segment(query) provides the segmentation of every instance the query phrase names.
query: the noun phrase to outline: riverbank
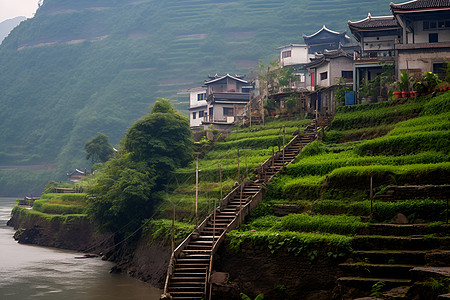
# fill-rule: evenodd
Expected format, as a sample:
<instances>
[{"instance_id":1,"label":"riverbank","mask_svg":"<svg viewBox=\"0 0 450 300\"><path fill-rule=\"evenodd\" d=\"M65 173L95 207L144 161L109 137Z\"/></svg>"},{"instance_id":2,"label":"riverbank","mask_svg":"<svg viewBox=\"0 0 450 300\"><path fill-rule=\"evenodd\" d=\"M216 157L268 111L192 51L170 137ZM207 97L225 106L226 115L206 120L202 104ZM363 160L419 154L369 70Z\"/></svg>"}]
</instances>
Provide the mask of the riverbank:
<instances>
[{"instance_id":1,"label":"riverbank","mask_svg":"<svg viewBox=\"0 0 450 300\"><path fill-rule=\"evenodd\" d=\"M16 202L14 198L0 198L0 254L1 258L0 263L0 296L2 300L56 300L63 299L68 300L87 299L92 300L119 299L157 300L161 294L160 290L126 275L110 273L111 268L115 265L113 262L103 261L99 257L80 259L84 255L75 251L18 243L12 238L15 232L13 228L5 225L11 217L11 212Z\"/></svg>"},{"instance_id":2,"label":"riverbank","mask_svg":"<svg viewBox=\"0 0 450 300\"><path fill-rule=\"evenodd\" d=\"M66 215L66 216L37 213L29 208L16 206L12 212L11 219L7 222L8 226L13 227L16 232L13 237L20 243L71 250L102 256L102 259L117 263L110 271L114 273L123 273L148 283L157 288L163 288L168 263L170 258L170 249L162 242L154 241L151 233L138 232L135 236L122 243L125 237L107 233L100 233L95 225L89 221L85 215Z\"/></svg>"}]
</instances>

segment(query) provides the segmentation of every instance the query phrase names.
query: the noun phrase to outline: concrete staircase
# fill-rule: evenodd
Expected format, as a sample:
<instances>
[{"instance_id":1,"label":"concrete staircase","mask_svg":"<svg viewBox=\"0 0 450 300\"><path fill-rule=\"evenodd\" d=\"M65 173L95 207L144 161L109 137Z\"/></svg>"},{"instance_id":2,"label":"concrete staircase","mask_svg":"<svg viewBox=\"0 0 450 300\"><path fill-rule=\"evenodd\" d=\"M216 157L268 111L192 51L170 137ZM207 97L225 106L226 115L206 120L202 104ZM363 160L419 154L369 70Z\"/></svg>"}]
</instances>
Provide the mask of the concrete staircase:
<instances>
[{"instance_id":1,"label":"concrete staircase","mask_svg":"<svg viewBox=\"0 0 450 300\"><path fill-rule=\"evenodd\" d=\"M273 178L284 167L291 163L301 151L302 147L314 140L316 135L315 131L316 125L314 120L304 131L302 135L295 136L282 150L271 157L256 170L256 179L238 186L223 199L223 203L194 230L177 248L172 255L168 270L164 292L160 299L171 299L175 300L188 299L194 300L209 299L210 284L209 279L212 269L213 255L224 238L226 233L238 227L243 223L245 218L257 205L263 196L263 186ZM322 126L329 119L321 120Z\"/></svg>"},{"instance_id":2,"label":"concrete staircase","mask_svg":"<svg viewBox=\"0 0 450 300\"><path fill-rule=\"evenodd\" d=\"M435 249L450 249L449 226L432 228L425 224L410 224L406 225L384 224L373 224L370 228L363 230L360 235L355 238L353 245L354 250L352 256L347 262L340 264L341 273L338 282L338 288L341 299L352 299L369 296L373 285L379 282L384 282L383 292L395 289L405 291L412 285L413 273L410 271L417 267L422 267L428 264L427 255ZM410 299L398 296L390 299Z\"/></svg>"}]
</instances>

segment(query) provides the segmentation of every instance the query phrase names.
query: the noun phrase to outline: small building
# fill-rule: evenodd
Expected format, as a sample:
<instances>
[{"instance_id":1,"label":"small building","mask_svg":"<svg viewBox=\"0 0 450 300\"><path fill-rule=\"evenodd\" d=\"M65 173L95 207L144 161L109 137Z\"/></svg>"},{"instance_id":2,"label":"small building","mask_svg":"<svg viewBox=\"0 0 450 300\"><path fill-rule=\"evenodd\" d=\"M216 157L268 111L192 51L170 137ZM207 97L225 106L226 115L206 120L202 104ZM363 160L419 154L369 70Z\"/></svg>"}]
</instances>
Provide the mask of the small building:
<instances>
[{"instance_id":1,"label":"small building","mask_svg":"<svg viewBox=\"0 0 450 300\"><path fill-rule=\"evenodd\" d=\"M206 88L206 92L208 113L206 117L202 122L203 125L213 125L217 127L225 128L244 117L245 107L252 98L253 85L248 81L243 79L242 76L233 76L229 74L222 76L217 75L213 76L210 76L208 81L205 82L204 87Z\"/></svg>"},{"instance_id":2,"label":"small building","mask_svg":"<svg viewBox=\"0 0 450 300\"><path fill-rule=\"evenodd\" d=\"M339 49L340 45L344 45L351 44L351 39L347 36L347 32L338 32L328 29L324 24L321 29L315 33L311 35L307 35L303 34L304 41L308 48L308 53L313 55L316 53L322 53L326 50L334 50Z\"/></svg>"},{"instance_id":3,"label":"small building","mask_svg":"<svg viewBox=\"0 0 450 300\"><path fill-rule=\"evenodd\" d=\"M397 76L400 76L400 70L407 70L410 75L418 74L423 75L424 72L432 72L441 76L445 75L445 62L450 60L450 0L416 0L398 4L391 3L390 8L395 19L401 27L403 39L396 46L396 50L398 54L398 71Z\"/></svg>"},{"instance_id":4,"label":"small building","mask_svg":"<svg viewBox=\"0 0 450 300\"><path fill-rule=\"evenodd\" d=\"M85 168L84 172L77 169L75 169L75 171L66 174L68 177L70 182L74 183L79 181L80 180L84 177L88 175L88 174Z\"/></svg>"},{"instance_id":5,"label":"small building","mask_svg":"<svg viewBox=\"0 0 450 300\"><path fill-rule=\"evenodd\" d=\"M338 49L352 55L354 50L359 49L359 45L352 42L345 32L338 32L328 29L324 24L322 28L313 34L309 35L303 34L304 44L291 44L278 48L280 51L280 63L282 67L288 66L292 67L298 80L292 84L291 88L295 90L308 90L313 91L315 86L318 84L316 80L317 73L309 71L304 66L315 60L317 55L323 54L327 51L338 50Z\"/></svg>"},{"instance_id":6,"label":"small building","mask_svg":"<svg viewBox=\"0 0 450 300\"><path fill-rule=\"evenodd\" d=\"M309 63L305 65L305 67L311 75L312 82L316 84L316 88L310 93L308 98L309 102L309 107L316 109L317 104L320 113L333 113L336 107L335 98L335 89L342 87L339 85L348 83L351 84L353 77L353 57L342 49L339 49L330 51L325 50L323 54L316 54L316 57Z\"/></svg>"}]
</instances>

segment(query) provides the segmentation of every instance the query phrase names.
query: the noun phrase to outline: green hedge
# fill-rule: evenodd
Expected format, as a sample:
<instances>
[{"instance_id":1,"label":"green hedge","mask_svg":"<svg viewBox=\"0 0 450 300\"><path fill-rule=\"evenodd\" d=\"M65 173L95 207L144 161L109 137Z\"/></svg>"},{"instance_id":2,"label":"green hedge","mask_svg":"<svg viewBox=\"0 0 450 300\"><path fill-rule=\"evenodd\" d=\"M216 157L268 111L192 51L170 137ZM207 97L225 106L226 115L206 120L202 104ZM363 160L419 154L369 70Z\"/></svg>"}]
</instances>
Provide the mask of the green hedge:
<instances>
[{"instance_id":1,"label":"green hedge","mask_svg":"<svg viewBox=\"0 0 450 300\"><path fill-rule=\"evenodd\" d=\"M435 151L442 151L445 153L450 153L450 131L434 131L430 132L417 132L399 135L397 136L388 136L372 140L369 140L356 146L354 150L358 155L378 155L382 154L387 155L402 155L434 150Z\"/></svg>"}]
</instances>

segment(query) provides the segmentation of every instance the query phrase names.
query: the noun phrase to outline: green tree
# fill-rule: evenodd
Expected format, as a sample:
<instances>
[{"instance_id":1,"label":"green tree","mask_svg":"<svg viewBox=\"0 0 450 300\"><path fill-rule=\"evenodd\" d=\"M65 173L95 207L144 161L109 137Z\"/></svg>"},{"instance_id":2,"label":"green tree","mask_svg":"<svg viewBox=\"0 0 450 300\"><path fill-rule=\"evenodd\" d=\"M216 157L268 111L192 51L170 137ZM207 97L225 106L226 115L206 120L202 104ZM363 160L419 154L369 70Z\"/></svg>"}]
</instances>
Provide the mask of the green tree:
<instances>
[{"instance_id":1,"label":"green tree","mask_svg":"<svg viewBox=\"0 0 450 300\"><path fill-rule=\"evenodd\" d=\"M116 232L130 232L139 226L143 219L150 218L156 205L161 199L161 192L165 189L170 172L177 167L187 165L193 158L193 142L188 120L173 109L168 99L157 99L151 113L131 126L124 139L124 147L119 152L117 156L111 159L105 164L103 172L99 176L95 185L88 190L90 196L90 202L88 210L90 217L98 223L101 229Z\"/></svg>"},{"instance_id":2,"label":"green tree","mask_svg":"<svg viewBox=\"0 0 450 300\"><path fill-rule=\"evenodd\" d=\"M87 154L85 159L91 159L93 164L98 163L103 163L107 161L113 154L114 150L108 140L107 136L101 133L99 133L96 137L89 141L85 144L84 148Z\"/></svg>"},{"instance_id":3,"label":"green tree","mask_svg":"<svg viewBox=\"0 0 450 300\"><path fill-rule=\"evenodd\" d=\"M159 170L158 175L158 184L162 184L167 180L166 176L169 172L178 167L185 167L193 158L193 141L188 119L183 116L174 110L168 99L159 99L155 103L151 113L130 127L124 140L124 147L125 151L131 153L132 159L136 161L145 161L149 167Z\"/></svg>"}]
</instances>

